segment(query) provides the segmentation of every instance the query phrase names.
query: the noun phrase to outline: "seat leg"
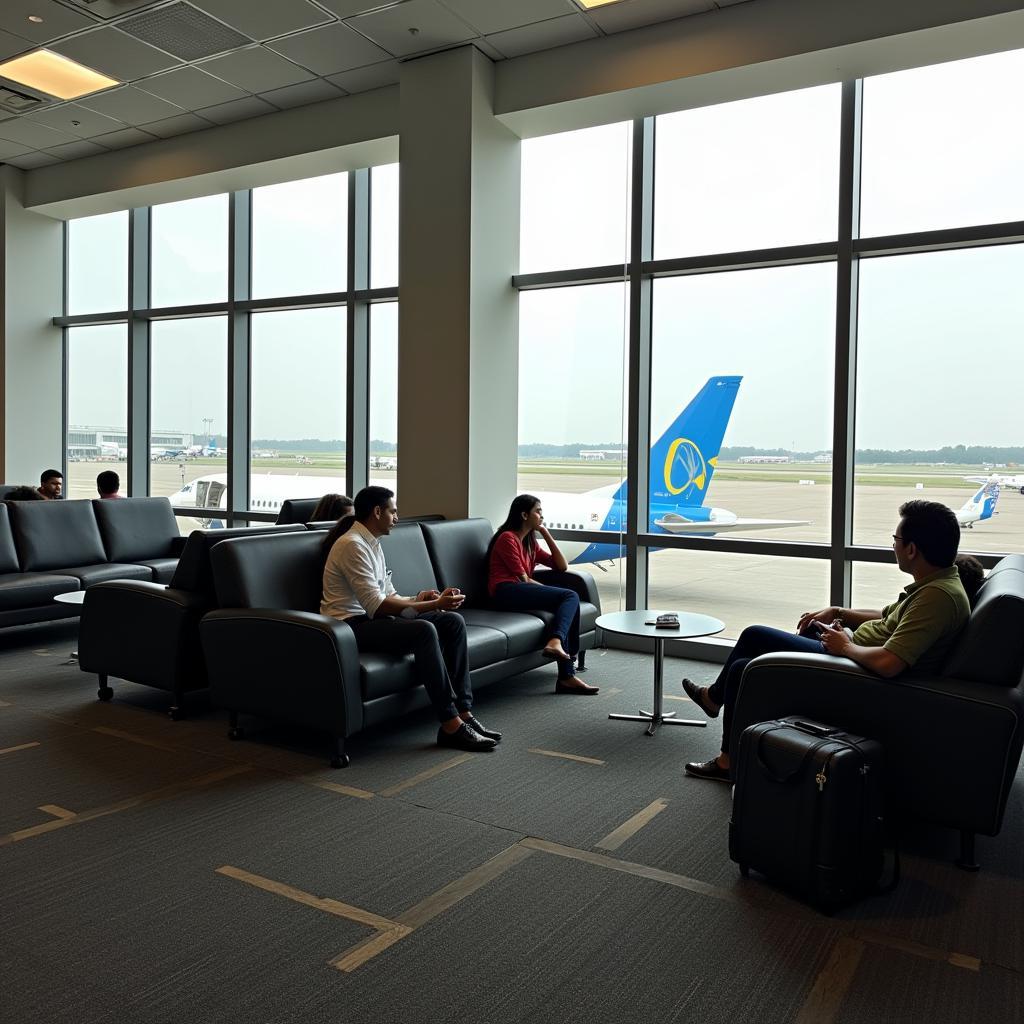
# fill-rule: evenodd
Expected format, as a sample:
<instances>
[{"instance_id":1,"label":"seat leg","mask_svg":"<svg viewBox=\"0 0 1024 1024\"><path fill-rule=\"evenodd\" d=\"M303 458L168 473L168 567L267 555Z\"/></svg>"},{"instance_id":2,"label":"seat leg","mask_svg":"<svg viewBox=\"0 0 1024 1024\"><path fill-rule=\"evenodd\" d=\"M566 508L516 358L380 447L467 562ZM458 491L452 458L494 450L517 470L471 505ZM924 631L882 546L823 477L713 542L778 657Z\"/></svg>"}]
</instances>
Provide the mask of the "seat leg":
<instances>
[{"instance_id":1,"label":"seat leg","mask_svg":"<svg viewBox=\"0 0 1024 1024\"><path fill-rule=\"evenodd\" d=\"M330 760L330 766L335 769L343 768L348 766L350 762L350 757L344 752L345 742L344 737L334 737L332 743L332 754Z\"/></svg>"},{"instance_id":2,"label":"seat leg","mask_svg":"<svg viewBox=\"0 0 1024 1024\"><path fill-rule=\"evenodd\" d=\"M975 856L975 833L967 830L960 830L960 854L955 863L958 868L970 872L977 872L980 868Z\"/></svg>"},{"instance_id":3,"label":"seat leg","mask_svg":"<svg viewBox=\"0 0 1024 1024\"><path fill-rule=\"evenodd\" d=\"M584 671L586 668L586 650L580 650L577 659L577 667L578 671Z\"/></svg>"},{"instance_id":4,"label":"seat leg","mask_svg":"<svg viewBox=\"0 0 1024 1024\"><path fill-rule=\"evenodd\" d=\"M111 700L113 695L113 690L108 684L108 676L104 673L100 673L98 677L99 681L99 687L97 692L97 696L100 701L107 702Z\"/></svg>"},{"instance_id":5,"label":"seat leg","mask_svg":"<svg viewBox=\"0 0 1024 1024\"><path fill-rule=\"evenodd\" d=\"M228 738L233 741L241 740L244 736L244 731L239 724L239 713L233 710L229 712L229 725Z\"/></svg>"},{"instance_id":6,"label":"seat leg","mask_svg":"<svg viewBox=\"0 0 1024 1024\"><path fill-rule=\"evenodd\" d=\"M168 711L168 715L172 721L180 721L184 716L183 704L184 704L184 692L178 688L173 691L173 702Z\"/></svg>"}]
</instances>

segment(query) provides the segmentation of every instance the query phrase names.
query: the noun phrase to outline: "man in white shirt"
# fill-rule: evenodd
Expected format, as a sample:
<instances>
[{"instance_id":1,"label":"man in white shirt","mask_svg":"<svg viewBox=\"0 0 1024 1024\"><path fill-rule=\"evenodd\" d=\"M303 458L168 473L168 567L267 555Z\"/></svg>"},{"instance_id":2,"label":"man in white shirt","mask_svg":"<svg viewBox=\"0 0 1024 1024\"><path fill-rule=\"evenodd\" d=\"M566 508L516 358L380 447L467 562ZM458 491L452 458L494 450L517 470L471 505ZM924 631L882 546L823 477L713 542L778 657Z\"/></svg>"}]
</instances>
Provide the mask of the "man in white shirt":
<instances>
[{"instance_id":1,"label":"man in white shirt","mask_svg":"<svg viewBox=\"0 0 1024 1024\"><path fill-rule=\"evenodd\" d=\"M454 612L465 600L457 588L423 591L414 598L401 597L395 591L378 538L388 535L399 518L392 490L372 485L361 490L354 498L354 522L332 545L325 565L321 613L349 622L360 650L391 654L414 654L416 681L425 687L440 721L437 745L471 751L493 750L502 734L485 728L472 714L472 693L469 675L465 621Z\"/></svg>"}]
</instances>

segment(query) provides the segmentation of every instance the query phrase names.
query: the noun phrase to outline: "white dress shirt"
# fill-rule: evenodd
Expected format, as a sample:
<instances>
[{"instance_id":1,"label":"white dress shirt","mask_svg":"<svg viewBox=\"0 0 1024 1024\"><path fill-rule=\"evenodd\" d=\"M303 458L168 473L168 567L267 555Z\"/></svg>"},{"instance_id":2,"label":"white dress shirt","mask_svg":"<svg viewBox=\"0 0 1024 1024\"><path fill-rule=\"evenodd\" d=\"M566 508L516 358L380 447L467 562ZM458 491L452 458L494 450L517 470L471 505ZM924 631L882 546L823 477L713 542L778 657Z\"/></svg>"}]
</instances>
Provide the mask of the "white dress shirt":
<instances>
[{"instance_id":1,"label":"white dress shirt","mask_svg":"<svg viewBox=\"0 0 1024 1024\"><path fill-rule=\"evenodd\" d=\"M373 534L357 521L334 543L326 562L323 579L323 596L320 607L321 613L342 620L361 615L373 616L385 598L396 593L380 542Z\"/></svg>"}]
</instances>

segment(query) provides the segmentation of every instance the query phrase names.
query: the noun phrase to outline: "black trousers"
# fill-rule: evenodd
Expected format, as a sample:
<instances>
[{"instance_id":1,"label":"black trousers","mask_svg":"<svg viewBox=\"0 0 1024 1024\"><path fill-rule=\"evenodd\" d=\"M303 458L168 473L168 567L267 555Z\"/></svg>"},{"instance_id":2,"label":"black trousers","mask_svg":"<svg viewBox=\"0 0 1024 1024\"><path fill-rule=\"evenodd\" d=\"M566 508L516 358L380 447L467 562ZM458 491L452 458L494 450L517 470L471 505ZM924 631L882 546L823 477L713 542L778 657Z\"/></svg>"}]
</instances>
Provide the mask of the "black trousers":
<instances>
[{"instance_id":1,"label":"black trousers","mask_svg":"<svg viewBox=\"0 0 1024 1024\"><path fill-rule=\"evenodd\" d=\"M455 612L433 611L420 614L417 618L386 617L371 619L365 616L352 617L346 620L352 629L360 651L390 654L413 654L415 662L414 674L417 682L426 689L439 721L444 722L472 708L472 692L469 675L465 620Z\"/></svg>"}]
</instances>

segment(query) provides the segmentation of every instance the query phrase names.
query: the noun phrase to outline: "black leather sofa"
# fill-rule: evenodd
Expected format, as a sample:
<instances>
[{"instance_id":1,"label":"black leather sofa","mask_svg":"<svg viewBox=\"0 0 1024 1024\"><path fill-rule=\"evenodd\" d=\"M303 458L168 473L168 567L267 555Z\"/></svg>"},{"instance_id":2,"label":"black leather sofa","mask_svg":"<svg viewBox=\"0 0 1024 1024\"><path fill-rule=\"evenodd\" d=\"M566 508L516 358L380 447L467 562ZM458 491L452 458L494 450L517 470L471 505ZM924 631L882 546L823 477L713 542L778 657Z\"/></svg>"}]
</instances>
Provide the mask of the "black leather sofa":
<instances>
[{"instance_id":1,"label":"black leather sofa","mask_svg":"<svg viewBox=\"0 0 1024 1024\"><path fill-rule=\"evenodd\" d=\"M53 602L57 594L85 589L108 579L162 580L170 577L183 542L168 500L164 498L138 498L118 500L8 501L0 504L0 626L54 620L79 615L79 607Z\"/></svg>"},{"instance_id":2,"label":"black leather sofa","mask_svg":"<svg viewBox=\"0 0 1024 1024\"><path fill-rule=\"evenodd\" d=\"M88 590L81 611L78 648L80 669L99 675L98 698L109 701L114 694L108 680L114 677L164 690L172 694L171 718L181 718L185 693L207 688L207 677L198 634L199 619L217 605L209 554L216 545L231 538L269 533L306 533L302 524L245 528L197 530L181 540L184 547L167 585L147 580L124 578L98 584Z\"/></svg>"},{"instance_id":3,"label":"black leather sofa","mask_svg":"<svg viewBox=\"0 0 1024 1024\"><path fill-rule=\"evenodd\" d=\"M214 702L231 711L231 737L239 738L238 714L245 713L280 719L330 733L333 742L331 764L338 768L349 762L343 748L346 738L372 725L429 705L425 691L412 682L412 657L359 653L351 630L344 623L319 614L322 585L321 533L310 531L303 535L244 538L218 544L211 556L220 609L208 613L199 625ZM485 553L493 528L483 519L402 524L381 542L399 594L457 585L468 595L461 612L466 621L471 678L475 689L546 663L541 656L547 613L502 613L487 608ZM571 587L581 596L581 644L584 649L595 645L595 621L600 611L597 589L588 573L571 572L546 574L552 585Z\"/></svg>"},{"instance_id":4,"label":"black leather sofa","mask_svg":"<svg viewBox=\"0 0 1024 1024\"><path fill-rule=\"evenodd\" d=\"M961 847L958 865L974 869L974 835L998 835L1024 740L1024 555L1004 557L983 582L968 625L942 675L909 675L884 680L843 659L811 654L767 654L752 661L744 673L734 711L731 739L732 749L738 749L739 734L751 724L795 713L882 741L885 751L889 811L960 830Z\"/></svg>"}]
</instances>

